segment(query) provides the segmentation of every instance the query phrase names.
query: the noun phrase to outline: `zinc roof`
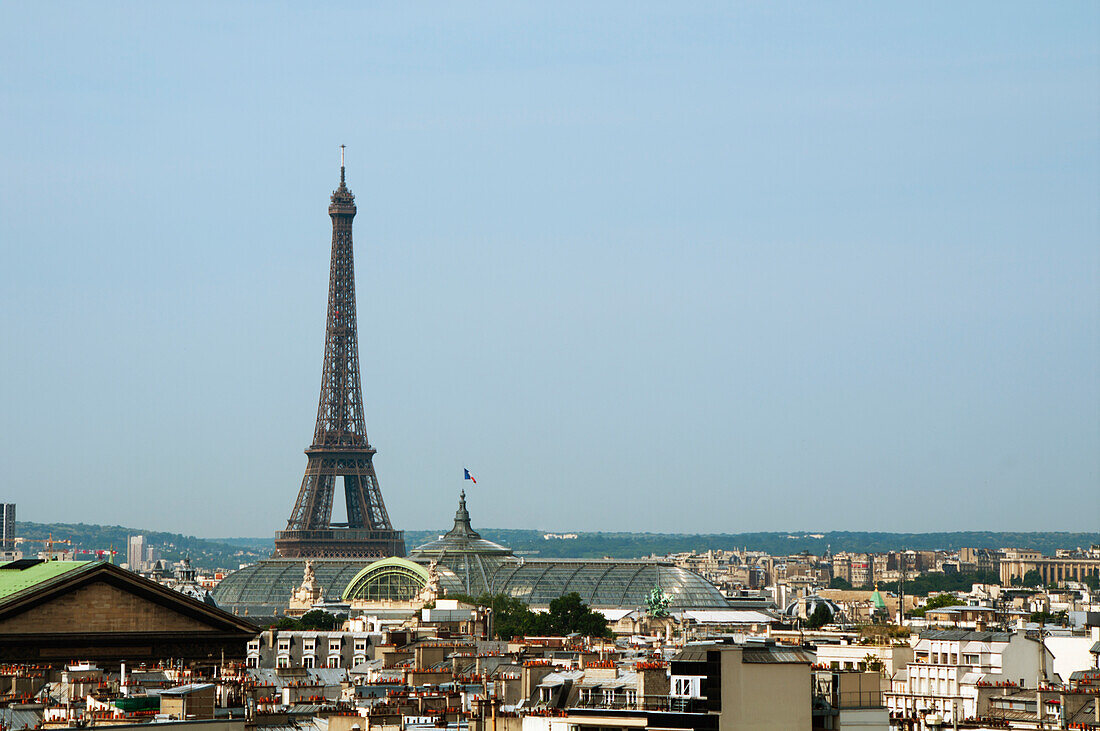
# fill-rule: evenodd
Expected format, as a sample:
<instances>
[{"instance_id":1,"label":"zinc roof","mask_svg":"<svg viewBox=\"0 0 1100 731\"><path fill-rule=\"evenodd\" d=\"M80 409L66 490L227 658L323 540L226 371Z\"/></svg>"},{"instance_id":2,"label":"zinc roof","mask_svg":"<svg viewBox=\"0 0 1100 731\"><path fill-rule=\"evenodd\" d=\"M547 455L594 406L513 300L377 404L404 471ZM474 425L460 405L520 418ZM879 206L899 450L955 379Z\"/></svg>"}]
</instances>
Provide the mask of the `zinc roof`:
<instances>
[{"instance_id":1,"label":"zinc roof","mask_svg":"<svg viewBox=\"0 0 1100 731\"><path fill-rule=\"evenodd\" d=\"M816 659L814 654L798 648L776 647L758 648L747 647L742 651L742 663L767 664L782 664L791 663L800 664L805 663L810 664L814 663Z\"/></svg>"},{"instance_id":2,"label":"zinc roof","mask_svg":"<svg viewBox=\"0 0 1100 731\"><path fill-rule=\"evenodd\" d=\"M160 696L179 696L188 695L200 691L215 688L214 684L208 683L192 683L178 686L168 689L161 690Z\"/></svg>"},{"instance_id":3,"label":"zinc roof","mask_svg":"<svg viewBox=\"0 0 1100 731\"><path fill-rule=\"evenodd\" d=\"M0 601L26 590L52 580L69 573L87 568L95 563L90 561L45 561L23 568L6 568L18 562L11 562L0 566Z\"/></svg>"},{"instance_id":4,"label":"zinc roof","mask_svg":"<svg viewBox=\"0 0 1100 731\"><path fill-rule=\"evenodd\" d=\"M1010 642L1012 637L1011 633L1003 632L956 630L927 630L920 633L920 639L925 640L958 641L995 642Z\"/></svg>"},{"instance_id":5,"label":"zinc roof","mask_svg":"<svg viewBox=\"0 0 1100 731\"><path fill-rule=\"evenodd\" d=\"M0 710L0 723L6 729L10 731L22 731L22 729L31 729L38 728L42 720L42 711L37 709L20 709L4 708Z\"/></svg>"}]
</instances>

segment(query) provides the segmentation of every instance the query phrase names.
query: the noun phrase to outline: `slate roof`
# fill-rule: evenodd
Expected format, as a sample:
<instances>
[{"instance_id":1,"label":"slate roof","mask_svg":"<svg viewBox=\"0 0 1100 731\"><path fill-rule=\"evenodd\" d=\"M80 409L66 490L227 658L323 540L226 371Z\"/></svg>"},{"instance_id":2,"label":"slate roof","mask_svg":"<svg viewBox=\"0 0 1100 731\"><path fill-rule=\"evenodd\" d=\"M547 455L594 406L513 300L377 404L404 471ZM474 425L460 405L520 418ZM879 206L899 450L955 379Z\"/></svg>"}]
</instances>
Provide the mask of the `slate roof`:
<instances>
[{"instance_id":1,"label":"slate roof","mask_svg":"<svg viewBox=\"0 0 1100 731\"><path fill-rule=\"evenodd\" d=\"M203 690L214 688L214 684L208 683L191 683L159 691L161 696L183 696Z\"/></svg>"},{"instance_id":2,"label":"slate roof","mask_svg":"<svg viewBox=\"0 0 1100 731\"><path fill-rule=\"evenodd\" d=\"M817 660L814 654L800 648L771 646L767 647L746 647L742 652L742 663L765 664L799 664L803 663L812 664Z\"/></svg>"},{"instance_id":3,"label":"slate roof","mask_svg":"<svg viewBox=\"0 0 1100 731\"><path fill-rule=\"evenodd\" d=\"M261 685L270 685L280 689L293 684L301 684L304 680L306 684L315 685L331 686L340 685L347 677L347 671L343 668L311 668L295 669L305 674L285 675L280 675L278 669L268 668L249 668L247 672Z\"/></svg>"},{"instance_id":4,"label":"slate roof","mask_svg":"<svg viewBox=\"0 0 1100 731\"><path fill-rule=\"evenodd\" d=\"M36 709L22 709L0 708L0 724L6 729L10 731L20 731L23 729L31 729L36 728L42 719L41 711Z\"/></svg>"},{"instance_id":5,"label":"slate roof","mask_svg":"<svg viewBox=\"0 0 1100 731\"><path fill-rule=\"evenodd\" d=\"M920 639L946 641L1007 642L1011 641L1011 633L1003 632L956 630L927 630L920 633Z\"/></svg>"}]
</instances>

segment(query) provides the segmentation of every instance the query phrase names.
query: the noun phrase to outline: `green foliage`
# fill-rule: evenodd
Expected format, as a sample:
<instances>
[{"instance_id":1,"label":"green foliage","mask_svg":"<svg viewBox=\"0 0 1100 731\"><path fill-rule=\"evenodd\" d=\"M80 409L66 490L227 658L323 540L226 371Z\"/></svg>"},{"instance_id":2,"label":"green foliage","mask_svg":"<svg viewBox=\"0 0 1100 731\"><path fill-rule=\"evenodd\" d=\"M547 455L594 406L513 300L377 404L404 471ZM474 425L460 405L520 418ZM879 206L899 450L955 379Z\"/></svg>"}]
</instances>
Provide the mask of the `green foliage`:
<instances>
[{"instance_id":1,"label":"green foliage","mask_svg":"<svg viewBox=\"0 0 1100 731\"><path fill-rule=\"evenodd\" d=\"M832 614L828 607L823 603L819 603L816 607L814 611L807 620L806 626L810 629L818 629L829 623L832 619Z\"/></svg>"},{"instance_id":2,"label":"green foliage","mask_svg":"<svg viewBox=\"0 0 1100 731\"><path fill-rule=\"evenodd\" d=\"M454 599L466 604L490 608L492 613L493 633L499 639L507 640L529 634L537 634L533 631L536 614L522 601L504 594L490 594L486 592L476 597L464 594L448 594L446 598Z\"/></svg>"},{"instance_id":3,"label":"green foliage","mask_svg":"<svg viewBox=\"0 0 1100 731\"><path fill-rule=\"evenodd\" d=\"M1041 573L1036 569L1032 569L1027 571L1022 578L1022 585L1028 587L1040 587L1043 585Z\"/></svg>"},{"instance_id":4,"label":"green foliage","mask_svg":"<svg viewBox=\"0 0 1100 731\"><path fill-rule=\"evenodd\" d=\"M869 671L883 673L885 669L885 665L881 659L871 653L867 653L860 664L864 670Z\"/></svg>"},{"instance_id":5,"label":"green foliage","mask_svg":"<svg viewBox=\"0 0 1100 731\"><path fill-rule=\"evenodd\" d=\"M559 636L577 633L591 637L610 637L611 633L605 617L585 604L577 593L573 592L553 600L547 613L534 612L521 600L502 594L492 594L484 593L476 597L463 594L448 594L447 598L473 605L492 608L493 633L498 639L509 640L515 637L544 635Z\"/></svg>"},{"instance_id":6,"label":"green foliage","mask_svg":"<svg viewBox=\"0 0 1100 731\"><path fill-rule=\"evenodd\" d=\"M556 635L566 635L576 633L589 637L611 637L606 617L603 614L593 610L582 601L578 593L572 592L551 601L548 612L539 616L545 630L539 634Z\"/></svg>"},{"instance_id":7,"label":"green foliage","mask_svg":"<svg viewBox=\"0 0 1100 731\"><path fill-rule=\"evenodd\" d=\"M227 539L223 542L170 533L117 526L106 526L91 524L44 524L16 521L16 534L26 538L45 539L52 533L54 539L67 539L72 541L72 549L89 551L115 549L118 553L115 563L125 562L129 535L144 535L148 545L160 549L164 560L171 562L189 558L194 568L203 570L236 569L243 563L252 563L270 555L274 546L271 539Z\"/></svg>"},{"instance_id":8,"label":"green foliage","mask_svg":"<svg viewBox=\"0 0 1100 731\"><path fill-rule=\"evenodd\" d=\"M1029 621L1037 623L1065 626L1068 624L1068 614L1065 610L1052 613L1047 611L1032 612L1029 616Z\"/></svg>"},{"instance_id":9,"label":"green foliage","mask_svg":"<svg viewBox=\"0 0 1100 731\"><path fill-rule=\"evenodd\" d=\"M797 554L806 551L821 556L828 547L834 552L882 552L904 548L919 550L955 550L961 547L996 548L1012 546L1053 555L1058 547L1100 544L1100 533L1037 532L1031 533L987 532L918 533L831 532L820 534L789 534L785 532L764 532L732 534L581 533L573 540L545 540L540 530L481 529L485 537L508 546L519 553L551 558L559 557L594 558L602 557L635 558L681 552L747 548L775 555ZM124 554L128 535L144 534L150 545L161 547L165 558L171 562L187 556L198 569L235 569L240 563L251 563L269 555L273 549L273 538L240 538L206 539L128 527L85 524L44 524L19 521L16 526L17 534L29 538L46 538L51 531L55 538L70 538L76 547L89 550L114 548ZM438 537L440 530L405 532L408 545L413 546Z\"/></svg>"},{"instance_id":10,"label":"green foliage","mask_svg":"<svg viewBox=\"0 0 1100 731\"><path fill-rule=\"evenodd\" d=\"M1100 576L1093 575L1089 574L1083 579L1083 583L1092 591L1100 591Z\"/></svg>"},{"instance_id":11,"label":"green foliage","mask_svg":"<svg viewBox=\"0 0 1100 731\"><path fill-rule=\"evenodd\" d=\"M276 628L294 631L321 630L329 631L340 628L348 616L344 614L336 615L320 609L316 609L307 612L299 618L281 617L275 624Z\"/></svg>"},{"instance_id":12,"label":"green foliage","mask_svg":"<svg viewBox=\"0 0 1100 731\"><path fill-rule=\"evenodd\" d=\"M831 589L846 590L850 590L853 588L850 582L840 577L835 577L830 580L829 587Z\"/></svg>"},{"instance_id":13,"label":"green foliage","mask_svg":"<svg viewBox=\"0 0 1100 731\"><path fill-rule=\"evenodd\" d=\"M925 605L910 612L911 616L923 617L927 611L945 607L965 605L966 602L950 594L939 594L930 598Z\"/></svg>"},{"instance_id":14,"label":"green foliage","mask_svg":"<svg viewBox=\"0 0 1100 731\"><path fill-rule=\"evenodd\" d=\"M1100 533L1038 532L1019 533L1009 532L874 533L870 532L840 532L790 534L786 532L762 532L731 534L671 534L649 533L579 533L576 540L543 539L543 531L478 528L485 538L504 544L517 551L548 558L561 557L596 558L607 556L618 558L634 558L690 551L747 549L764 551L772 555L789 555L807 551L820 556L829 548L834 552L884 552L904 548L918 550L956 550L963 547L994 548L1009 546L1038 551L1051 556L1059 548L1100 543ZM441 530L405 531L407 542L411 546L436 538Z\"/></svg>"},{"instance_id":15,"label":"green foliage","mask_svg":"<svg viewBox=\"0 0 1100 731\"><path fill-rule=\"evenodd\" d=\"M931 573L926 574L906 580L903 588L906 595L913 596L926 596L933 593L962 591L969 592L975 583L999 584L1001 579L995 574L988 571L979 571L970 573L955 573L951 574ZM892 590L897 591L899 587L898 582L891 582L888 586ZM864 590L869 590L874 587L866 586ZM886 589L888 585L883 585L882 589Z\"/></svg>"}]
</instances>

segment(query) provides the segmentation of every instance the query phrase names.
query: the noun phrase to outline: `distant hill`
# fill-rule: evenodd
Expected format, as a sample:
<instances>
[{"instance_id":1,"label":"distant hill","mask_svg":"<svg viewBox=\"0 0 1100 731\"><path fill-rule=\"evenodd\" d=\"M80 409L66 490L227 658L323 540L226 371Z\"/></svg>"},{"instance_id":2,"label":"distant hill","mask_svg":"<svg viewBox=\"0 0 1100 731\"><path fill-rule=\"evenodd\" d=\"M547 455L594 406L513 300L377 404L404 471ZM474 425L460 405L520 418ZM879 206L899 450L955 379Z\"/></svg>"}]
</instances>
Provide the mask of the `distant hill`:
<instances>
[{"instance_id":1,"label":"distant hill","mask_svg":"<svg viewBox=\"0 0 1100 731\"><path fill-rule=\"evenodd\" d=\"M502 544L523 555L557 558L635 558L681 552L747 548L777 555L795 554L806 551L820 556L827 548L833 552L880 552L903 549L932 550L955 550L962 547L995 548L1011 547L1035 550L1052 556L1057 548L1085 547L1100 543L1100 533L1042 532L949 532L927 533L843 532L810 533L800 532L765 532L730 534L682 534L603 532L577 532L575 539L543 539L544 531L501 529L479 529L483 537ZM28 538L45 538L52 533L54 538L72 540L75 548L89 550L114 548L124 562L128 536L140 534L146 536L147 544L159 548L164 558L173 561L187 556L198 569L234 569L270 555L274 548L273 538L240 537L209 539L128 527L85 524L48 524L17 522L16 535ZM405 531L408 549L441 535L446 529L434 531Z\"/></svg>"},{"instance_id":2,"label":"distant hill","mask_svg":"<svg viewBox=\"0 0 1100 731\"><path fill-rule=\"evenodd\" d=\"M927 533L839 532L812 533L798 532L767 532L728 534L680 534L605 532L578 532L576 539L543 539L544 531L496 529L478 529L483 537L507 546L518 552L547 557L597 557L632 558L692 551L747 549L763 551L773 555L795 554L805 551L821 556L827 548L832 552L881 552L903 549L928 550L956 550L961 547L994 548L1014 547L1035 550L1052 556L1057 548L1086 547L1100 542L1100 533L1040 532L949 532ZM406 544L411 547L435 537L446 531L406 531Z\"/></svg>"},{"instance_id":3,"label":"distant hill","mask_svg":"<svg viewBox=\"0 0 1100 731\"><path fill-rule=\"evenodd\" d=\"M16 535L27 539L45 539L51 536L55 540L71 540L73 549L89 551L111 549L117 552L115 563L125 562L129 536L145 535L147 545L159 549L162 558L168 561L177 561L185 557L191 559L193 567L206 570L238 568L241 564L252 563L269 555L273 549L273 539L206 539L171 533L119 526L105 526L93 524L46 524L16 521ZM42 542L23 545L25 554L44 549ZM58 544L57 549L69 547Z\"/></svg>"}]
</instances>

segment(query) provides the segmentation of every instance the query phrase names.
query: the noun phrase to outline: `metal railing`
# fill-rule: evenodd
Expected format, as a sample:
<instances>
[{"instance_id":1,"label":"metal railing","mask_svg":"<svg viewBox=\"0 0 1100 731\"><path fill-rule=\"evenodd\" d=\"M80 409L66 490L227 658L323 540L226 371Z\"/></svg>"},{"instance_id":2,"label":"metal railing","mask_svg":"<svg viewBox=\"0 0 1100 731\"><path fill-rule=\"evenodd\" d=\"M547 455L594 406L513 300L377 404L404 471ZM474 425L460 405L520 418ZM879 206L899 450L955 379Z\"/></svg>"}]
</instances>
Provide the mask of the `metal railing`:
<instances>
[{"instance_id":1,"label":"metal railing","mask_svg":"<svg viewBox=\"0 0 1100 731\"><path fill-rule=\"evenodd\" d=\"M330 540L338 538L342 540L369 540L386 541L404 539L403 531L358 529L318 529L314 530L295 530L277 531L275 540Z\"/></svg>"}]
</instances>

